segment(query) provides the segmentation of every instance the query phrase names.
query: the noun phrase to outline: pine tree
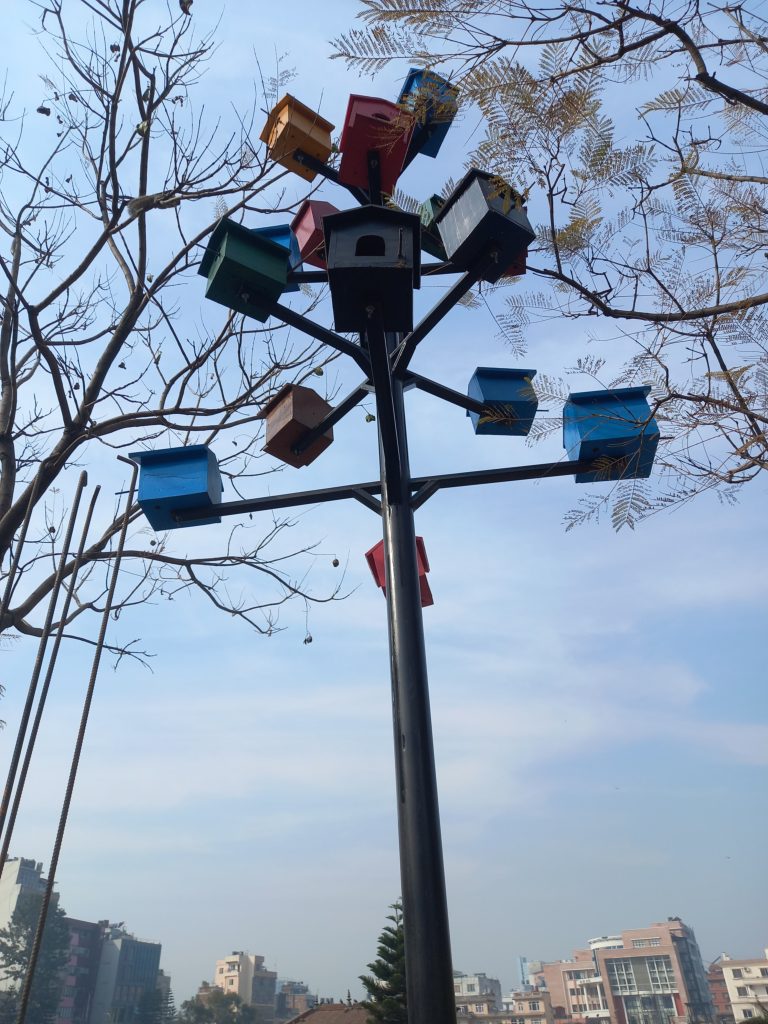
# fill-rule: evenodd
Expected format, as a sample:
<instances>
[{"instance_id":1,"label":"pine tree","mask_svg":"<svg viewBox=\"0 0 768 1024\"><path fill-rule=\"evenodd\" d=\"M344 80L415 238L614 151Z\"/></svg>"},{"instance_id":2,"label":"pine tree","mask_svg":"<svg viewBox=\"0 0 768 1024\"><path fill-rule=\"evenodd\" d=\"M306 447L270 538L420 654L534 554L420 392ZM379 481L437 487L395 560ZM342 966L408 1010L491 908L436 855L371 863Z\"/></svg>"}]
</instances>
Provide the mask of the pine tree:
<instances>
[{"instance_id":1,"label":"pine tree","mask_svg":"<svg viewBox=\"0 0 768 1024\"><path fill-rule=\"evenodd\" d=\"M404 941L402 905L399 900L390 906L392 913L386 919L392 923L384 927L378 939L377 959L367 965L372 974L359 976L369 997L362 1004L369 1011L369 1024L408 1024L407 1010Z\"/></svg>"}]
</instances>

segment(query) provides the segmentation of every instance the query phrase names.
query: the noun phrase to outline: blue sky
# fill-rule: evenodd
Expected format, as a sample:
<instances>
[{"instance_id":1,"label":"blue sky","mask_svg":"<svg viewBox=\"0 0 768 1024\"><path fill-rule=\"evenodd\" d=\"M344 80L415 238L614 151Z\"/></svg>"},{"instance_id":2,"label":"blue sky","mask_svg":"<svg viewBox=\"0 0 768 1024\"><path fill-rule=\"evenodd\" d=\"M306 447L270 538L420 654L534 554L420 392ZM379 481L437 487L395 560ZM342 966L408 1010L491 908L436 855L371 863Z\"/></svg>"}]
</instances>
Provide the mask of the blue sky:
<instances>
[{"instance_id":1,"label":"blue sky","mask_svg":"<svg viewBox=\"0 0 768 1024\"><path fill-rule=\"evenodd\" d=\"M425 617L455 967L499 976L506 991L517 981L515 957L558 959L590 938L678 915L695 928L704 955L754 955L765 946L765 771L768 747L765 698L766 482L757 480L734 509L705 498L616 535L607 523L565 532L562 518L586 489L564 479L440 493L418 512L417 532L425 536L436 603ZM326 593L344 570L345 602L284 609L284 631L266 640L187 598L130 613L118 626L155 653L151 673L129 663L103 667L58 877L62 903L73 917L123 919L139 936L159 940L178 1002L212 976L215 959L239 948L260 954L281 976L299 978L324 995L361 994L357 978L373 955L387 905L399 894L385 607L362 556L381 536L376 516L351 502L297 512L285 546L318 545L302 564L316 593ZM226 105L257 54L266 68L276 52L298 67L291 92L340 125L350 91L393 97L404 72L393 68L372 84L327 59L330 39L349 25L357 4L299 2L263 9L251 30L252 4L228 2L220 28L222 44L204 82L209 106ZM12 852L47 862L89 660L81 649L64 655ZM532 450L516 439L476 438L463 412L412 392L408 398L412 468L417 475L561 458L559 437ZM414 368L463 391L476 365L514 365L487 310L455 309L420 349ZM286 471L268 482L274 492L369 479L377 476L375 430L359 412L337 426L334 445L309 469ZM586 330L573 321L530 328L524 365L555 375L586 350ZM472 118L468 115L454 130L437 160L417 159L401 183L419 197L461 174ZM7 757L34 651L20 646L5 656L2 754ZM28 55L35 52L20 15L8 61L17 61L18 93L37 98ZM171 543L214 550L227 533L225 527L186 532ZM325 378L345 391L358 378L339 361ZM185 304L202 306L202 280L190 279ZM319 195L344 207L345 196L326 187ZM441 293L431 286L418 299L428 307ZM193 16L213 17L200 0Z\"/></svg>"}]
</instances>

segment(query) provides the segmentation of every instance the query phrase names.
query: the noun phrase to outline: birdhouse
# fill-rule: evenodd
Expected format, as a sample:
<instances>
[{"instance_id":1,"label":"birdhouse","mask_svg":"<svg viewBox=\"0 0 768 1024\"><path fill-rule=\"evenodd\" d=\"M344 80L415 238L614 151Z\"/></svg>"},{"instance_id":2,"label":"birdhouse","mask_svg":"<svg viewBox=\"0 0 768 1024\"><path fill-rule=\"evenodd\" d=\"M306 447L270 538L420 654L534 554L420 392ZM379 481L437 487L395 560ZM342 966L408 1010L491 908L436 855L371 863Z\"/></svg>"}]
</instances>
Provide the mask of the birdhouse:
<instances>
[{"instance_id":1,"label":"birdhouse","mask_svg":"<svg viewBox=\"0 0 768 1024\"><path fill-rule=\"evenodd\" d=\"M179 447L130 453L130 457L140 465L138 503L153 529L159 532L184 526L208 525L221 522L220 517L215 516L186 523L176 523L171 513L185 509L210 507L221 502L222 482L216 457L206 445Z\"/></svg>"},{"instance_id":2,"label":"birdhouse","mask_svg":"<svg viewBox=\"0 0 768 1024\"><path fill-rule=\"evenodd\" d=\"M301 256L304 262L311 265L322 269L326 268L325 242L322 223L325 216L339 212L337 208L327 202L315 200L305 200L300 207L297 214L291 223L291 228L297 238Z\"/></svg>"},{"instance_id":3,"label":"birdhouse","mask_svg":"<svg viewBox=\"0 0 768 1024\"><path fill-rule=\"evenodd\" d=\"M297 237L288 223L279 225L272 225L252 230L254 234L280 245L286 250L289 271L302 271L302 257ZM300 290L300 285L296 283L286 284L284 291L292 292Z\"/></svg>"},{"instance_id":4,"label":"birdhouse","mask_svg":"<svg viewBox=\"0 0 768 1024\"><path fill-rule=\"evenodd\" d=\"M311 429L318 426L333 408L313 390L300 385L286 384L259 413L258 418L266 419L266 443L263 450L289 465L298 468L311 464L333 441L332 429L319 436L309 446L299 453L293 452L293 446Z\"/></svg>"},{"instance_id":5,"label":"birdhouse","mask_svg":"<svg viewBox=\"0 0 768 1024\"><path fill-rule=\"evenodd\" d=\"M444 78L427 69L411 68L404 82L398 101L399 105L414 116L415 125L406 160L407 164L417 153L435 158L457 113L459 90Z\"/></svg>"},{"instance_id":6,"label":"birdhouse","mask_svg":"<svg viewBox=\"0 0 768 1024\"><path fill-rule=\"evenodd\" d=\"M327 161L331 153L331 135L334 125L287 93L270 112L265 126L259 138L268 145L270 158L310 182L315 178L317 172L298 162L292 155L299 149L323 163Z\"/></svg>"},{"instance_id":7,"label":"birdhouse","mask_svg":"<svg viewBox=\"0 0 768 1024\"><path fill-rule=\"evenodd\" d=\"M336 331L364 331L367 321L366 306L377 305L381 308L384 331L409 331L413 324L413 289L420 287L420 221L415 215L376 206L364 206L328 216L323 219L329 281Z\"/></svg>"},{"instance_id":8,"label":"birdhouse","mask_svg":"<svg viewBox=\"0 0 768 1024\"><path fill-rule=\"evenodd\" d=\"M499 251L496 260L484 274L482 279L496 283L505 273L507 268L536 238L528 220L521 198L512 187L498 177L473 168L460 182L434 219L449 258L457 269L464 269L494 246Z\"/></svg>"},{"instance_id":9,"label":"birdhouse","mask_svg":"<svg viewBox=\"0 0 768 1024\"><path fill-rule=\"evenodd\" d=\"M289 250L262 234L263 229L253 230L226 218L221 220L212 234L197 273L207 277L206 297L264 323L287 284Z\"/></svg>"},{"instance_id":10,"label":"birdhouse","mask_svg":"<svg viewBox=\"0 0 768 1024\"><path fill-rule=\"evenodd\" d=\"M468 396L484 403L488 409L481 414L467 410L467 414L471 419L476 434L526 436L530 431L538 406L538 401L531 382L537 371L530 369L487 367L478 367L468 385Z\"/></svg>"},{"instance_id":11,"label":"birdhouse","mask_svg":"<svg viewBox=\"0 0 768 1024\"><path fill-rule=\"evenodd\" d=\"M441 261L447 261L447 255L441 238L435 224L435 218L446 202L440 195L433 195L419 207L419 214L421 222L421 249Z\"/></svg>"},{"instance_id":12,"label":"birdhouse","mask_svg":"<svg viewBox=\"0 0 768 1024\"><path fill-rule=\"evenodd\" d=\"M509 266L504 270L503 278L521 276L527 273L527 258L528 252L526 248L520 252L512 261Z\"/></svg>"},{"instance_id":13,"label":"birdhouse","mask_svg":"<svg viewBox=\"0 0 768 1024\"><path fill-rule=\"evenodd\" d=\"M418 535L415 539L421 601L421 606L425 607L434 604L434 599L426 575L430 570L423 538ZM386 594L386 581L384 559L384 542L382 540L364 554L377 586Z\"/></svg>"},{"instance_id":14,"label":"birdhouse","mask_svg":"<svg viewBox=\"0 0 768 1024\"><path fill-rule=\"evenodd\" d=\"M563 411L563 444L570 460L602 459L606 462L594 471L576 474L576 483L584 483L633 478L646 478L650 475L660 434L656 421L652 416L647 397L651 390L650 385L570 394Z\"/></svg>"},{"instance_id":15,"label":"birdhouse","mask_svg":"<svg viewBox=\"0 0 768 1024\"><path fill-rule=\"evenodd\" d=\"M390 196L394 192L397 180L403 168L414 125L414 118L395 104L383 99L351 94L348 106L339 147L341 154L339 169L339 182L368 190L369 186L368 153L377 150L380 170L380 183L382 192Z\"/></svg>"}]
</instances>

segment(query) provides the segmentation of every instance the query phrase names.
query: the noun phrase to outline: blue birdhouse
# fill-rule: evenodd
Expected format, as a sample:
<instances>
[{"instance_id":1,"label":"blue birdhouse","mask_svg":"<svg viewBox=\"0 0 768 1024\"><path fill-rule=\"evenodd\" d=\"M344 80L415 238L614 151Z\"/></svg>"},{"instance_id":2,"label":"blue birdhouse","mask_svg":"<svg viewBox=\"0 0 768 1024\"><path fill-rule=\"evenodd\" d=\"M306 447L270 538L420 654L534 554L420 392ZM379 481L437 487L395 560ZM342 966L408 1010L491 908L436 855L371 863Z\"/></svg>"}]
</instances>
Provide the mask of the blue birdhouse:
<instances>
[{"instance_id":1,"label":"blue birdhouse","mask_svg":"<svg viewBox=\"0 0 768 1024\"><path fill-rule=\"evenodd\" d=\"M210 238L198 272L207 278L206 297L262 322L266 321L286 287L290 256L290 248L263 234L276 229L250 229L225 217L217 226Z\"/></svg>"},{"instance_id":2,"label":"blue birdhouse","mask_svg":"<svg viewBox=\"0 0 768 1024\"><path fill-rule=\"evenodd\" d=\"M537 371L530 369L487 367L478 367L468 385L468 396L484 403L488 410L482 414L467 410L476 434L526 436L530 431L538 406L538 400L531 382Z\"/></svg>"},{"instance_id":3,"label":"blue birdhouse","mask_svg":"<svg viewBox=\"0 0 768 1024\"><path fill-rule=\"evenodd\" d=\"M501 178L477 169L471 169L459 183L434 219L449 258L457 269L466 269L479 257L495 248L497 252L495 261L483 275L483 279L492 283L498 281L515 260L536 238L529 222L519 194Z\"/></svg>"},{"instance_id":4,"label":"blue birdhouse","mask_svg":"<svg viewBox=\"0 0 768 1024\"><path fill-rule=\"evenodd\" d=\"M406 160L407 164L416 155L421 154L432 157L437 155L457 112L459 89L434 72L418 68L411 68L405 80L397 103L414 116L415 125Z\"/></svg>"},{"instance_id":5,"label":"blue birdhouse","mask_svg":"<svg viewBox=\"0 0 768 1024\"><path fill-rule=\"evenodd\" d=\"M587 459L604 459L606 463L596 470L575 475L576 483L585 483L634 478L646 478L650 475L660 435L658 426L647 401L651 388L644 386L576 393L570 395L563 409L563 444L571 461Z\"/></svg>"},{"instance_id":6,"label":"blue birdhouse","mask_svg":"<svg viewBox=\"0 0 768 1024\"><path fill-rule=\"evenodd\" d=\"M160 531L187 526L220 523L220 517L214 516L188 523L176 523L171 513L184 509L208 507L221 501L222 482L216 456L205 444L130 453L130 457L140 465L138 502L153 530Z\"/></svg>"},{"instance_id":7,"label":"blue birdhouse","mask_svg":"<svg viewBox=\"0 0 768 1024\"><path fill-rule=\"evenodd\" d=\"M279 224L256 229L250 229L254 234L280 245L288 251L288 271L302 271L302 257L297 237L289 224ZM283 291L292 292L300 290L300 285L297 283L287 284Z\"/></svg>"}]
</instances>

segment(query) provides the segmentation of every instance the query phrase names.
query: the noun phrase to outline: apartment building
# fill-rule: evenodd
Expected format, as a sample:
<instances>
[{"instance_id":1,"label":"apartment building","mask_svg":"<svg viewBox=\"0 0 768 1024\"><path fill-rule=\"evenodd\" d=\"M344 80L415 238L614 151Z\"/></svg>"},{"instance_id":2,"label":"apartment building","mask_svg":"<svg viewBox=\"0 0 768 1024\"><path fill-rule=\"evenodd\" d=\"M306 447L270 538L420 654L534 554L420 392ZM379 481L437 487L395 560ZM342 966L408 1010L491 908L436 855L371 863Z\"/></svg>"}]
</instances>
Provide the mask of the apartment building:
<instances>
[{"instance_id":1,"label":"apartment building","mask_svg":"<svg viewBox=\"0 0 768 1024\"><path fill-rule=\"evenodd\" d=\"M768 947L764 952L764 957L752 959L732 959L725 954L719 958L735 1024L761 1016L768 1012Z\"/></svg>"},{"instance_id":2,"label":"apartment building","mask_svg":"<svg viewBox=\"0 0 768 1024\"><path fill-rule=\"evenodd\" d=\"M678 918L673 917L662 923L590 940L587 949L576 950L571 960L538 964L531 971L532 982L550 993L555 1019L612 1024L714 1024L715 1013L707 978L693 931Z\"/></svg>"},{"instance_id":3,"label":"apartment building","mask_svg":"<svg viewBox=\"0 0 768 1024\"><path fill-rule=\"evenodd\" d=\"M234 950L231 955L216 962L213 985L228 993L236 993L244 1003L251 1005L259 1011L260 1019L264 1024L272 1024L275 1016L275 1001L277 974L264 968L264 957Z\"/></svg>"}]
</instances>

